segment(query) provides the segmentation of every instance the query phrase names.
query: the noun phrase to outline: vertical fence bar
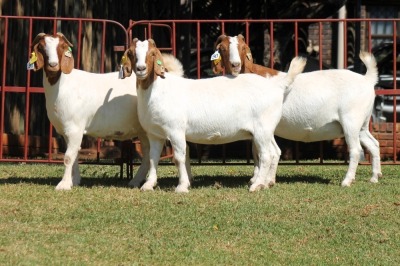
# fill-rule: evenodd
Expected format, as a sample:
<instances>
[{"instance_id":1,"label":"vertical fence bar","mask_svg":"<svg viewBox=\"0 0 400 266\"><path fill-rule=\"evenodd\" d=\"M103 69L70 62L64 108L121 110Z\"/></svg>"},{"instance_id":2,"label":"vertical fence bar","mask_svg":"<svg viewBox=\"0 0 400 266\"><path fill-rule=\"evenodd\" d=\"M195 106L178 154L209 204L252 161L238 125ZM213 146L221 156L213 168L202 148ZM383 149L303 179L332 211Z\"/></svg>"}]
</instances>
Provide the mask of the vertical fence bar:
<instances>
[{"instance_id":1,"label":"vertical fence bar","mask_svg":"<svg viewBox=\"0 0 400 266\"><path fill-rule=\"evenodd\" d=\"M196 25L196 31L197 47L196 46L197 52L197 66L198 64L197 71L197 76L199 80L201 77L201 68L200 64L201 60L201 54L200 56L201 50L201 37L200 30L201 32L200 22L197 22Z\"/></svg>"},{"instance_id":2,"label":"vertical fence bar","mask_svg":"<svg viewBox=\"0 0 400 266\"><path fill-rule=\"evenodd\" d=\"M1 121L0 128L0 159L4 158L3 157L3 138L5 123L4 125L5 109L5 97L6 77L6 64L8 40L8 18L4 18L5 21L4 26L4 39L3 56L2 69L3 69L1 85L1 113L0 111L1 116L0 123Z\"/></svg>"},{"instance_id":3,"label":"vertical fence bar","mask_svg":"<svg viewBox=\"0 0 400 266\"><path fill-rule=\"evenodd\" d=\"M172 22L172 34L171 39L172 53L175 57L176 55L176 42L173 40L176 40L176 23L174 22Z\"/></svg>"},{"instance_id":4,"label":"vertical fence bar","mask_svg":"<svg viewBox=\"0 0 400 266\"><path fill-rule=\"evenodd\" d=\"M393 21L393 81L394 89L396 92L397 88L397 35L397 25L396 21ZM397 160L397 94L393 96L393 104L394 108L393 113L393 154L394 162L398 161Z\"/></svg>"},{"instance_id":5,"label":"vertical fence bar","mask_svg":"<svg viewBox=\"0 0 400 266\"><path fill-rule=\"evenodd\" d=\"M323 47L323 43L322 30L323 26L322 22L319 22L319 38L318 36L319 40L318 39L319 43L319 69L321 70L323 67L323 52L322 54Z\"/></svg>"},{"instance_id":6,"label":"vertical fence bar","mask_svg":"<svg viewBox=\"0 0 400 266\"><path fill-rule=\"evenodd\" d=\"M269 27L270 33L270 64L271 68L274 68L274 23L272 20L270 23L270 29Z\"/></svg>"},{"instance_id":7,"label":"vertical fence bar","mask_svg":"<svg viewBox=\"0 0 400 266\"><path fill-rule=\"evenodd\" d=\"M295 41L294 39L295 43L295 56L298 56L298 23L296 20L295 25Z\"/></svg>"},{"instance_id":8,"label":"vertical fence bar","mask_svg":"<svg viewBox=\"0 0 400 266\"><path fill-rule=\"evenodd\" d=\"M77 38L78 42L77 49L77 63L76 68L79 69L80 69L81 59L81 46L82 40L81 42L82 28L82 20L79 20L78 27L78 34Z\"/></svg>"},{"instance_id":9,"label":"vertical fence bar","mask_svg":"<svg viewBox=\"0 0 400 266\"><path fill-rule=\"evenodd\" d=\"M25 89L25 114L24 133L24 160L28 159L29 139L29 129L30 109L30 71L26 71L27 79L27 83ZM31 34L33 29L32 28L33 20L31 17L29 20L29 37Z\"/></svg>"}]
</instances>

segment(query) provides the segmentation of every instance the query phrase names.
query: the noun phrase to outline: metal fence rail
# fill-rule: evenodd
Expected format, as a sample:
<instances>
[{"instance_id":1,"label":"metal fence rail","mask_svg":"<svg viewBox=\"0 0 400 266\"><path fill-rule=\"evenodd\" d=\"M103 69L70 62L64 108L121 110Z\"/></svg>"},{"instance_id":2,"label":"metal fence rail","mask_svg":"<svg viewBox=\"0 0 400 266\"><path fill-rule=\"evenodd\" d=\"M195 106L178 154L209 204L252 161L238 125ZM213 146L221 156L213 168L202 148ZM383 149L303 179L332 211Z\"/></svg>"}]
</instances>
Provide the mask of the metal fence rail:
<instances>
[{"instance_id":1,"label":"metal fence rail","mask_svg":"<svg viewBox=\"0 0 400 266\"><path fill-rule=\"evenodd\" d=\"M290 58L304 51L304 43L310 40L320 48L314 56L317 68L321 69L333 62L338 65L343 62L341 67L347 68L352 64L356 65L358 46L363 50L372 51L375 43L373 28L376 23L390 23L394 31L389 37L393 50L391 71L393 80L397 80L398 71L396 62L400 61L397 55L397 35L400 19L331 19L317 20L313 19L291 20L167 20L133 21L126 27L115 21L93 19L71 18L0 16L0 48L2 52L0 70L1 77L0 90L0 162L24 162L61 163L62 148L55 153L56 144L54 131L46 116L40 122L48 129L43 130L43 125L39 133L31 133L36 122L33 118L32 108L36 106L37 95L44 93L41 81L41 73L32 73L26 70L25 66L30 54L30 44L38 32L54 33L60 31L73 41L76 68L99 73L114 71L118 65L122 52L127 48L132 37L147 38L154 38L162 50L176 55L187 64L186 72L190 78L201 78L209 74L210 63L209 58L214 48L215 37L223 33L230 35L243 34L250 48L260 51L266 48L264 42L268 41L269 50L258 54L256 59L259 64L265 63L272 67L276 66L277 61L284 62L285 57ZM376 94L391 99L393 108L391 122L375 121L371 124L371 130L381 143L381 153L385 155L385 164L399 164L397 158L400 151L398 132L400 128L397 124L396 99L400 93L394 81L392 88L376 88ZM12 95L23 101L19 105L23 124L22 135L10 131L7 119L12 111L9 100ZM346 147L340 139L333 142L322 142L313 147L318 150L314 163L325 164L327 146L337 145L342 153L346 153ZM291 43L279 59L276 54L277 28L290 29L288 39ZM291 161L282 161L283 164L310 164L300 156L305 147L303 143L290 143L294 154ZM46 150L38 155L29 153L36 138L40 138L39 143L45 141ZM17 134L17 146L23 150L15 155L10 150L8 139ZM105 142L98 139L96 150L97 155L93 163L107 163L107 155L100 161L99 154ZM245 163L251 163L249 145L245 142L240 149L245 150ZM226 146L222 146L221 156L215 163L229 163L226 157ZM96 59L88 65L88 57L83 50L91 52L91 59ZM346 163L347 156L342 154L338 164ZM354 32L354 25L360 26L362 33ZM204 163L199 152L198 163ZM307 39L304 39L304 29L307 29ZM23 32L22 38L14 36ZM332 44L332 37L336 39L336 43ZM38 104L44 105L43 98ZM89 42L94 46L88 47ZM339 32L341 36L335 37Z\"/></svg>"}]
</instances>

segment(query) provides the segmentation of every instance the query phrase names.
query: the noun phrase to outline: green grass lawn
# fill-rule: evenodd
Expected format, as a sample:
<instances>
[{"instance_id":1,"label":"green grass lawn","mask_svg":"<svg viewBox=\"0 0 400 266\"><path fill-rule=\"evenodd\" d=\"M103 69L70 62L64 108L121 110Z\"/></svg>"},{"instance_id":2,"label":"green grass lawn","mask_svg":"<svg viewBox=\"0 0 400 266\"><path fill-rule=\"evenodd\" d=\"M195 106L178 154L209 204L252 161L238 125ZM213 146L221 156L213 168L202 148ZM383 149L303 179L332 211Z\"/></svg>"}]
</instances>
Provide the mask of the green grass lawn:
<instances>
[{"instance_id":1,"label":"green grass lawn","mask_svg":"<svg viewBox=\"0 0 400 266\"><path fill-rule=\"evenodd\" d=\"M371 166L359 166L356 181L350 188L341 188L340 184L348 166L303 166L299 165L279 166L277 176L277 183L273 188L249 194L247 184L252 173L252 166L192 166L194 180L189 194L175 194L174 189L178 183L177 172L174 166L159 166L159 186L152 192L141 192L127 187L128 180L118 178L120 169L116 166L81 165L82 185L70 191L55 191L55 187L62 177L64 165L0 164L0 265L243 265L400 265L400 259L400 166L383 166L383 177L378 184L370 184Z\"/></svg>"}]
</instances>

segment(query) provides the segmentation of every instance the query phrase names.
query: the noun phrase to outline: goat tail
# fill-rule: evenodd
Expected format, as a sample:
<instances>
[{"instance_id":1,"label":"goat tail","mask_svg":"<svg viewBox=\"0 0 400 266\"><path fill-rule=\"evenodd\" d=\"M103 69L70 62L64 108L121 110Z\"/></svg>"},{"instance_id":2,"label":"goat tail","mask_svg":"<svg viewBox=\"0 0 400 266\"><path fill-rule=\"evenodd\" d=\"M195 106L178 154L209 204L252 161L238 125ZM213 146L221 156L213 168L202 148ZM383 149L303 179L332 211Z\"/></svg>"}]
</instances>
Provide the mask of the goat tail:
<instances>
[{"instance_id":1,"label":"goat tail","mask_svg":"<svg viewBox=\"0 0 400 266\"><path fill-rule=\"evenodd\" d=\"M293 58L290 64L290 66L287 74L284 79L285 85L284 83L285 89L285 93L288 93L291 89L290 85L292 84L295 78L298 74L302 73L306 64L307 59L304 57L296 56L298 57Z\"/></svg>"},{"instance_id":2,"label":"goat tail","mask_svg":"<svg viewBox=\"0 0 400 266\"><path fill-rule=\"evenodd\" d=\"M162 55L164 63L165 68L168 73L182 77L184 74L182 63L173 55L172 54L162 53Z\"/></svg>"},{"instance_id":3,"label":"goat tail","mask_svg":"<svg viewBox=\"0 0 400 266\"><path fill-rule=\"evenodd\" d=\"M361 51L359 56L363 63L366 65L367 71L365 75L365 78L369 81L375 85L378 81L378 70L376 61L374 56L370 53L363 51Z\"/></svg>"}]
</instances>

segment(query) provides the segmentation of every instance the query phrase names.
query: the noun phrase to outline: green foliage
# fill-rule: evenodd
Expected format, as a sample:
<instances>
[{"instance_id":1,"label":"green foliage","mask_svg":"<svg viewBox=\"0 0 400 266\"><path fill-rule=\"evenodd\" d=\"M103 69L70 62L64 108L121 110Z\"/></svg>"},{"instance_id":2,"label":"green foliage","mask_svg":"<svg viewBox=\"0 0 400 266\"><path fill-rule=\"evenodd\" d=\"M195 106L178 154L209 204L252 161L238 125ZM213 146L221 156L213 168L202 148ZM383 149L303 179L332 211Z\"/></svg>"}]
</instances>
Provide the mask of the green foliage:
<instances>
[{"instance_id":1,"label":"green foliage","mask_svg":"<svg viewBox=\"0 0 400 266\"><path fill-rule=\"evenodd\" d=\"M247 265L395 265L400 263L400 182L397 177L399 166L383 166L384 178L377 184L369 184L370 166L359 166L356 182L349 188L341 188L340 183L346 171L347 166L282 166L278 168L277 183L273 188L255 193L249 193L247 183L252 173L252 166L193 166L194 181L189 194L176 194L173 190L178 182L176 169L172 166L159 166L159 185L154 192L144 192L126 187L128 180L118 178L119 168L115 166L81 165L82 185L70 191L55 191L54 187L63 175L63 165L0 164L0 265Z\"/></svg>"}]
</instances>

